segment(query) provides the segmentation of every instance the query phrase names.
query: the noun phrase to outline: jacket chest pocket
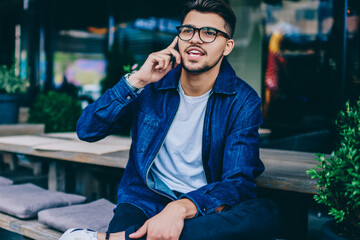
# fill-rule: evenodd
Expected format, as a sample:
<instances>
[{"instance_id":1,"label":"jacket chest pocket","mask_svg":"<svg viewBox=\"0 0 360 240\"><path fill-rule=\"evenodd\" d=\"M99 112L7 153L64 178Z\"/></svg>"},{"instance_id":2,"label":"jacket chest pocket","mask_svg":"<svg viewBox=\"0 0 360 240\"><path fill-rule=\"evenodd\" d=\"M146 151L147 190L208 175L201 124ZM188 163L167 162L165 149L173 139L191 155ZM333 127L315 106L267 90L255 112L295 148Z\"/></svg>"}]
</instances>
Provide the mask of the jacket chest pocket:
<instances>
[{"instance_id":1,"label":"jacket chest pocket","mask_svg":"<svg viewBox=\"0 0 360 240\"><path fill-rule=\"evenodd\" d=\"M137 132L136 151L139 152L145 152L148 148L149 146L154 144L156 139L156 136L160 134L158 134L160 122L159 121L156 117L149 114L147 114L143 112L139 112L138 114L137 125Z\"/></svg>"}]
</instances>

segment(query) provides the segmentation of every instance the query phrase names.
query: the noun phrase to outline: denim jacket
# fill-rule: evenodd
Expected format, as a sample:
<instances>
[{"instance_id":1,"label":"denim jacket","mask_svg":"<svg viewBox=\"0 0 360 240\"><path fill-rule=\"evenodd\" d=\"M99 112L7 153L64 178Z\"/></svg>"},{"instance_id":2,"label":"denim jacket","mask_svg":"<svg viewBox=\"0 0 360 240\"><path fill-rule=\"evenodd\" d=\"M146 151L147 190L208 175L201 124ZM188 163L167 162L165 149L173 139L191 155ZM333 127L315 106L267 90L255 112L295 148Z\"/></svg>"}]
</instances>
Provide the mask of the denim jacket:
<instances>
[{"instance_id":1,"label":"denim jacket","mask_svg":"<svg viewBox=\"0 0 360 240\"><path fill-rule=\"evenodd\" d=\"M181 64L158 82L149 84L140 94L135 93L126 83L123 78L111 89L107 90L101 97L85 109L77 124L77 134L80 139L91 142L99 140L112 133L114 129L124 124L131 124L132 140L128 163L118 189L118 203L130 203L140 208L149 217L156 215L171 201L181 198L188 198L194 202L200 215L206 215L214 212L217 207L224 205L232 206L240 202L256 196L256 185L255 178L264 171L264 166L259 157L258 127L262 124L261 100L253 89L236 75L228 61L224 58L218 76L209 97L206 109L202 145L202 158L207 184L200 188L177 197L164 183L151 174L150 169L153 163L154 159L163 143L178 108L180 99L178 90L178 86L181 70Z\"/></svg>"}]
</instances>

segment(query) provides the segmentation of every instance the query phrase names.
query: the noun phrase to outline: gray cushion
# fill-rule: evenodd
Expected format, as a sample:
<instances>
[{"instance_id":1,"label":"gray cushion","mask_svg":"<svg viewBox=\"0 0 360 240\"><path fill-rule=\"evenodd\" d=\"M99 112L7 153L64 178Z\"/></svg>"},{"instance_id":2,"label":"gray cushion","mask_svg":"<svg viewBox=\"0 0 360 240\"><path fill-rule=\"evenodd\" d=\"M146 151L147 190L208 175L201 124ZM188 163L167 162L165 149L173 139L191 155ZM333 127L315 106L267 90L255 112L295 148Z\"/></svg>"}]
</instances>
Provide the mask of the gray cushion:
<instances>
[{"instance_id":1,"label":"gray cushion","mask_svg":"<svg viewBox=\"0 0 360 240\"><path fill-rule=\"evenodd\" d=\"M106 232L109 224L113 216L113 210L116 206L107 200L103 199L98 200L90 203L58 208L49 209L38 212L38 221L53 228L63 232L67 229L72 228L83 228L92 229L96 231L102 232Z\"/></svg>"},{"instance_id":2,"label":"gray cushion","mask_svg":"<svg viewBox=\"0 0 360 240\"><path fill-rule=\"evenodd\" d=\"M0 186L10 185L13 184L13 181L4 177L1 177L0 175Z\"/></svg>"},{"instance_id":3,"label":"gray cushion","mask_svg":"<svg viewBox=\"0 0 360 240\"><path fill-rule=\"evenodd\" d=\"M87 199L82 196L71 194L67 194L62 192L50 191L39 187L29 183L26 184L12 185L0 187L0 211L23 219L36 217L37 213L41 210L50 208L59 207L82 203Z\"/></svg>"}]
</instances>

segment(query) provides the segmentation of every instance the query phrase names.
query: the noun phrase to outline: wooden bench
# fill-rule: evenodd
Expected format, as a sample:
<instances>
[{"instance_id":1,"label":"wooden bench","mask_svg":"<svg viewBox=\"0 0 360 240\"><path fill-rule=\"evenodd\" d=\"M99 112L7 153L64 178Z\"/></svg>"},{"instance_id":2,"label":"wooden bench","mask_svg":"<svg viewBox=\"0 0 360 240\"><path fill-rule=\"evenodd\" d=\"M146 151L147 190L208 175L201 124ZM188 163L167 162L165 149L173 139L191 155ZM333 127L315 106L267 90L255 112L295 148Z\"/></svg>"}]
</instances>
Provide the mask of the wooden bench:
<instances>
[{"instance_id":1,"label":"wooden bench","mask_svg":"<svg viewBox=\"0 0 360 240\"><path fill-rule=\"evenodd\" d=\"M60 237L62 233L61 233L46 226L40 223L35 219L31 220L23 220L7 215L3 213L0 213L0 228L2 228L19 234L27 237L30 238L38 240L58 240Z\"/></svg>"}]
</instances>

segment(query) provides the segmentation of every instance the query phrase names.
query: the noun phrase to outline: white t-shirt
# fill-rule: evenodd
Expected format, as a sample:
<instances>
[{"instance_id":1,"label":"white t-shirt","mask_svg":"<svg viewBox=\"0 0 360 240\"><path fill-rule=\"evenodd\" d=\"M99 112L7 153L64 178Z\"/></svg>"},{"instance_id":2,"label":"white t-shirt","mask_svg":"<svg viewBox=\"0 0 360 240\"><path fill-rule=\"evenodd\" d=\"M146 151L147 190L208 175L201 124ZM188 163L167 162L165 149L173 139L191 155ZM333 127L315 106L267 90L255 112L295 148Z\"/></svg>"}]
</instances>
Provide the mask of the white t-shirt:
<instances>
[{"instance_id":1,"label":"white t-shirt","mask_svg":"<svg viewBox=\"0 0 360 240\"><path fill-rule=\"evenodd\" d=\"M152 174L154 174L166 184L171 189L183 193L187 193L197 189L207 184L202 161L202 141L204 120L207 102L211 91L203 95L195 97L185 95L180 83L179 85L180 99L180 104L174 119L171 125L164 142L160 149L158 154L155 158L154 163L151 168Z\"/></svg>"}]
</instances>

